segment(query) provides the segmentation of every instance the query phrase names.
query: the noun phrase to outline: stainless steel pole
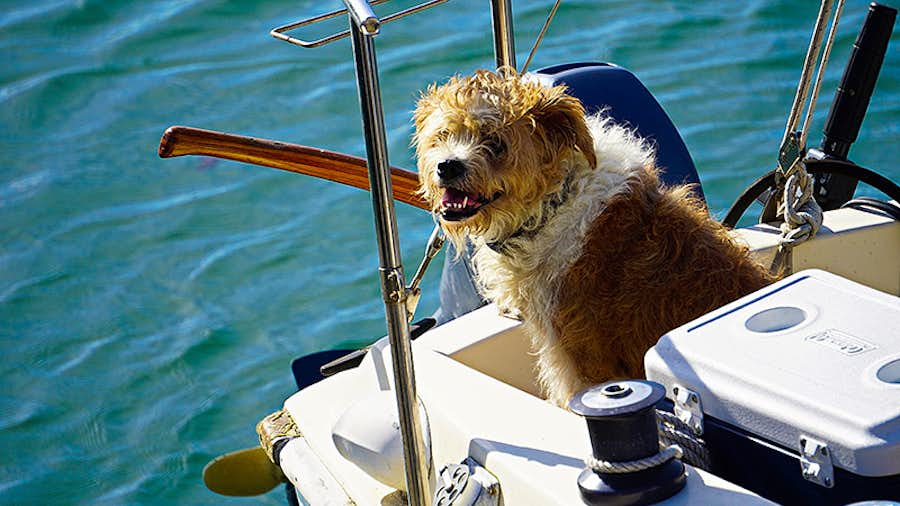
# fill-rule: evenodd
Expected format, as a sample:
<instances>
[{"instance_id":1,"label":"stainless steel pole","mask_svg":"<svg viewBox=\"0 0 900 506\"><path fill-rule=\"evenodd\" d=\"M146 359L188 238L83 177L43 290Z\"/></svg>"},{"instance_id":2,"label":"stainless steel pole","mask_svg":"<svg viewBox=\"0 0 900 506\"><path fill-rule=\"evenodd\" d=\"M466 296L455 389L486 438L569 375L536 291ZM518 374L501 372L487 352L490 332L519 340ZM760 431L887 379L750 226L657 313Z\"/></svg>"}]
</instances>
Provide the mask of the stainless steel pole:
<instances>
[{"instance_id":1,"label":"stainless steel pole","mask_svg":"<svg viewBox=\"0 0 900 506\"><path fill-rule=\"evenodd\" d=\"M495 58L497 67L508 66L516 69L516 63L514 37L512 19L512 13L510 0L491 0L492 20L493 26Z\"/></svg>"},{"instance_id":2,"label":"stainless steel pole","mask_svg":"<svg viewBox=\"0 0 900 506\"><path fill-rule=\"evenodd\" d=\"M379 33L381 22L376 16L367 0L343 0L352 19L360 28L363 33L367 35L376 35Z\"/></svg>"},{"instance_id":3,"label":"stainless steel pole","mask_svg":"<svg viewBox=\"0 0 900 506\"><path fill-rule=\"evenodd\" d=\"M356 66L356 71L366 144L367 158L380 263L379 267L388 333L391 346L395 390L403 443L408 499L410 504L428 506L431 500L429 481L430 456L426 452L418 406L406 305L407 296L401 258L392 191L382 105L372 36L379 23L365 2L344 0L351 13L350 29ZM360 26L361 20L369 20L369 27Z\"/></svg>"}]
</instances>

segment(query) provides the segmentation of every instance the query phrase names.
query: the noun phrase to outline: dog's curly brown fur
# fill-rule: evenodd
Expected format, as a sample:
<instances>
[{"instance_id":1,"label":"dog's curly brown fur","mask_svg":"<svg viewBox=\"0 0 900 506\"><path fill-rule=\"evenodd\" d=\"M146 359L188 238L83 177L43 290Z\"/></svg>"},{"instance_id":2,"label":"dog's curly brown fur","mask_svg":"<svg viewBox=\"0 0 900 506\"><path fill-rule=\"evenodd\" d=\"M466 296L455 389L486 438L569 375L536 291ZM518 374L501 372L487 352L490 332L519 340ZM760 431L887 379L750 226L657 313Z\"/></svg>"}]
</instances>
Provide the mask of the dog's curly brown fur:
<instances>
[{"instance_id":1,"label":"dog's curly brown fur","mask_svg":"<svg viewBox=\"0 0 900 506\"><path fill-rule=\"evenodd\" d=\"M643 377L643 355L667 331L773 281L765 269L752 260L747 249L733 242L727 230L709 216L702 202L691 196L690 188L661 186L652 148L632 132L602 115L586 117L580 102L559 86L549 87L508 70L501 72L478 71L471 77L453 78L445 85L430 87L420 100L415 113L415 138L422 192L450 238L462 247L468 237L475 245L474 261L480 288L503 309L520 313L537 356L539 382L550 400L563 406L578 389L612 379Z\"/></svg>"},{"instance_id":2,"label":"dog's curly brown fur","mask_svg":"<svg viewBox=\"0 0 900 506\"><path fill-rule=\"evenodd\" d=\"M735 244L727 230L710 218L703 203L691 195L688 187L663 188L654 170L639 171L627 184L631 190L613 198L594 223L585 240L582 255L567 271L552 322L566 355L580 358L573 363L583 385L606 379L644 377L643 358L646 351L666 332L772 282L771 278L749 254L748 250Z\"/></svg>"}]
</instances>

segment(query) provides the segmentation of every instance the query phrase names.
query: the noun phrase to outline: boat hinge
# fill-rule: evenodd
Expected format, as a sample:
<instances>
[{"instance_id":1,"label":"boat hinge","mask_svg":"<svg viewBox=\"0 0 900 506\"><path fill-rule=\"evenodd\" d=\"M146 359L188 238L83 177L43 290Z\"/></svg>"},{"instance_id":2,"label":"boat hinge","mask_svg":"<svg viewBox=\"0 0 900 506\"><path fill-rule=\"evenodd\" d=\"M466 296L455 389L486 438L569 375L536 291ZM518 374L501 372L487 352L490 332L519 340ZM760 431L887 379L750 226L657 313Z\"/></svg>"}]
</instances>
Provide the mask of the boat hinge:
<instances>
[{"instance_id":1,"label":"boat hinge","mask_svg":"<svg viewBox=\"0 0 900 506\"><path fill-rule=\"evenodd\" d=\"M462 464L448 464L441 469L438 479L438 485L432 502L432 506L495 506L500 504L500 485L498 480L489 472L469 456Z\"/></svg>"},{"instance_id":2,"label":"boat hinge","mask_svg":"<svg viewBox=\"0 0 900 506\"><path fill-rule=\"evenodd\" d=\"M832 488L834 485L834 470L831 457L831 452L826 444L811 437L802 434L799 439L800 457L801 470L803 478L810 481L827 488Z\"/></svg>"},{"instance_id":3,"label":"boat hinge","mask_svg":"<svg viewBox=\"0 0 900 506\"><path fill-rule=\"evenodd\" d=\"M695 392L680 385L673 386L674 402L674 414L692 430L695 435L702 435L704 431L702 406L699 395Z\"/></svg>"}]
</instances>

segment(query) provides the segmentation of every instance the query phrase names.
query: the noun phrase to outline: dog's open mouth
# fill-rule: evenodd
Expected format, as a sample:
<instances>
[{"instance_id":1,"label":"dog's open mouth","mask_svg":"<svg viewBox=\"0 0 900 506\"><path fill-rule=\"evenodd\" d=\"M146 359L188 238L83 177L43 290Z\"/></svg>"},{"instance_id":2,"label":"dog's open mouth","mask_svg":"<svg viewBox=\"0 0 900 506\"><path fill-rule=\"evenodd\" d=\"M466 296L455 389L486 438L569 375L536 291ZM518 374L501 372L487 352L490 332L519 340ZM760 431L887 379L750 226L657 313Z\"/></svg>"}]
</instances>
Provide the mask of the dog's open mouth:
<instances>
[{"instance_id":1,"label":"dog's open mouth","mask_svg":"<svg viewBox=\"0 0 900 506\"><path fill-rule=\"evenodd\" d=\"M447 187L442 197L440 210L442 218L447 221L460 221L471 217L478 213L481 208L499 198L500 194L498 193L489 198L477 193L471 193L451 187Z\"/></svg>"}]
</instances>

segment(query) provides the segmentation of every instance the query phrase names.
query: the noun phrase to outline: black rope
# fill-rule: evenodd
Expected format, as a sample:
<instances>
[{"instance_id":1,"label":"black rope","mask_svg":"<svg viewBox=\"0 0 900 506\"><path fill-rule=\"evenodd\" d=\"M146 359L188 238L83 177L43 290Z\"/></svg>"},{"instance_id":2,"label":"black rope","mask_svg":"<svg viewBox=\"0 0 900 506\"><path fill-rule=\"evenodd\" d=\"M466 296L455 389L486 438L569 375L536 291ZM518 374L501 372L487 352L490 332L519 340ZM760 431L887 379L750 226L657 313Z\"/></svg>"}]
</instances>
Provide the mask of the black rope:
<instances>
[{"instance_id":1,"label":"black rope","mask_svg":"<svg viewBox=\"0 0 900 506\"><path fill-rule=\"evenodd\" d=\"M728 228L734 228L739 220L752 203L768 189L774 187L775 181L775 171L773 170L768 172L759 178L743 191L734 202L722 220L722 224Z\"/></svg>"},{"instance_id":2,"label":"black rope","mask_svg":"<svg viewBox=\"0 0 900 506\"><path fill-rule=\"evenodd\" d=\"M896 221L900 221L900 206L894 203L870 197L858 197L847 202L840 207L843 208L851 208L864 211L873 209L887 215Z\"/></svg>"},{"instance_id":3,"label":"black rope","mask_svg":"<svg viewBox=\"0 0 900 506\"><path fill-rule=\"evenodd\" d=\"M815 176L823 174L834 174L848 177L864 183L887 195L890 199L900 202L900 187L889 179L868 169L851 163L834 160L807 160L806 170L810 175ZM734 228L738 221L754 200L775 184L775 170L765 174L752 183L748 188L744 190L731 206L722 222L727 228Z\"/></svg>"}]
</instances>

